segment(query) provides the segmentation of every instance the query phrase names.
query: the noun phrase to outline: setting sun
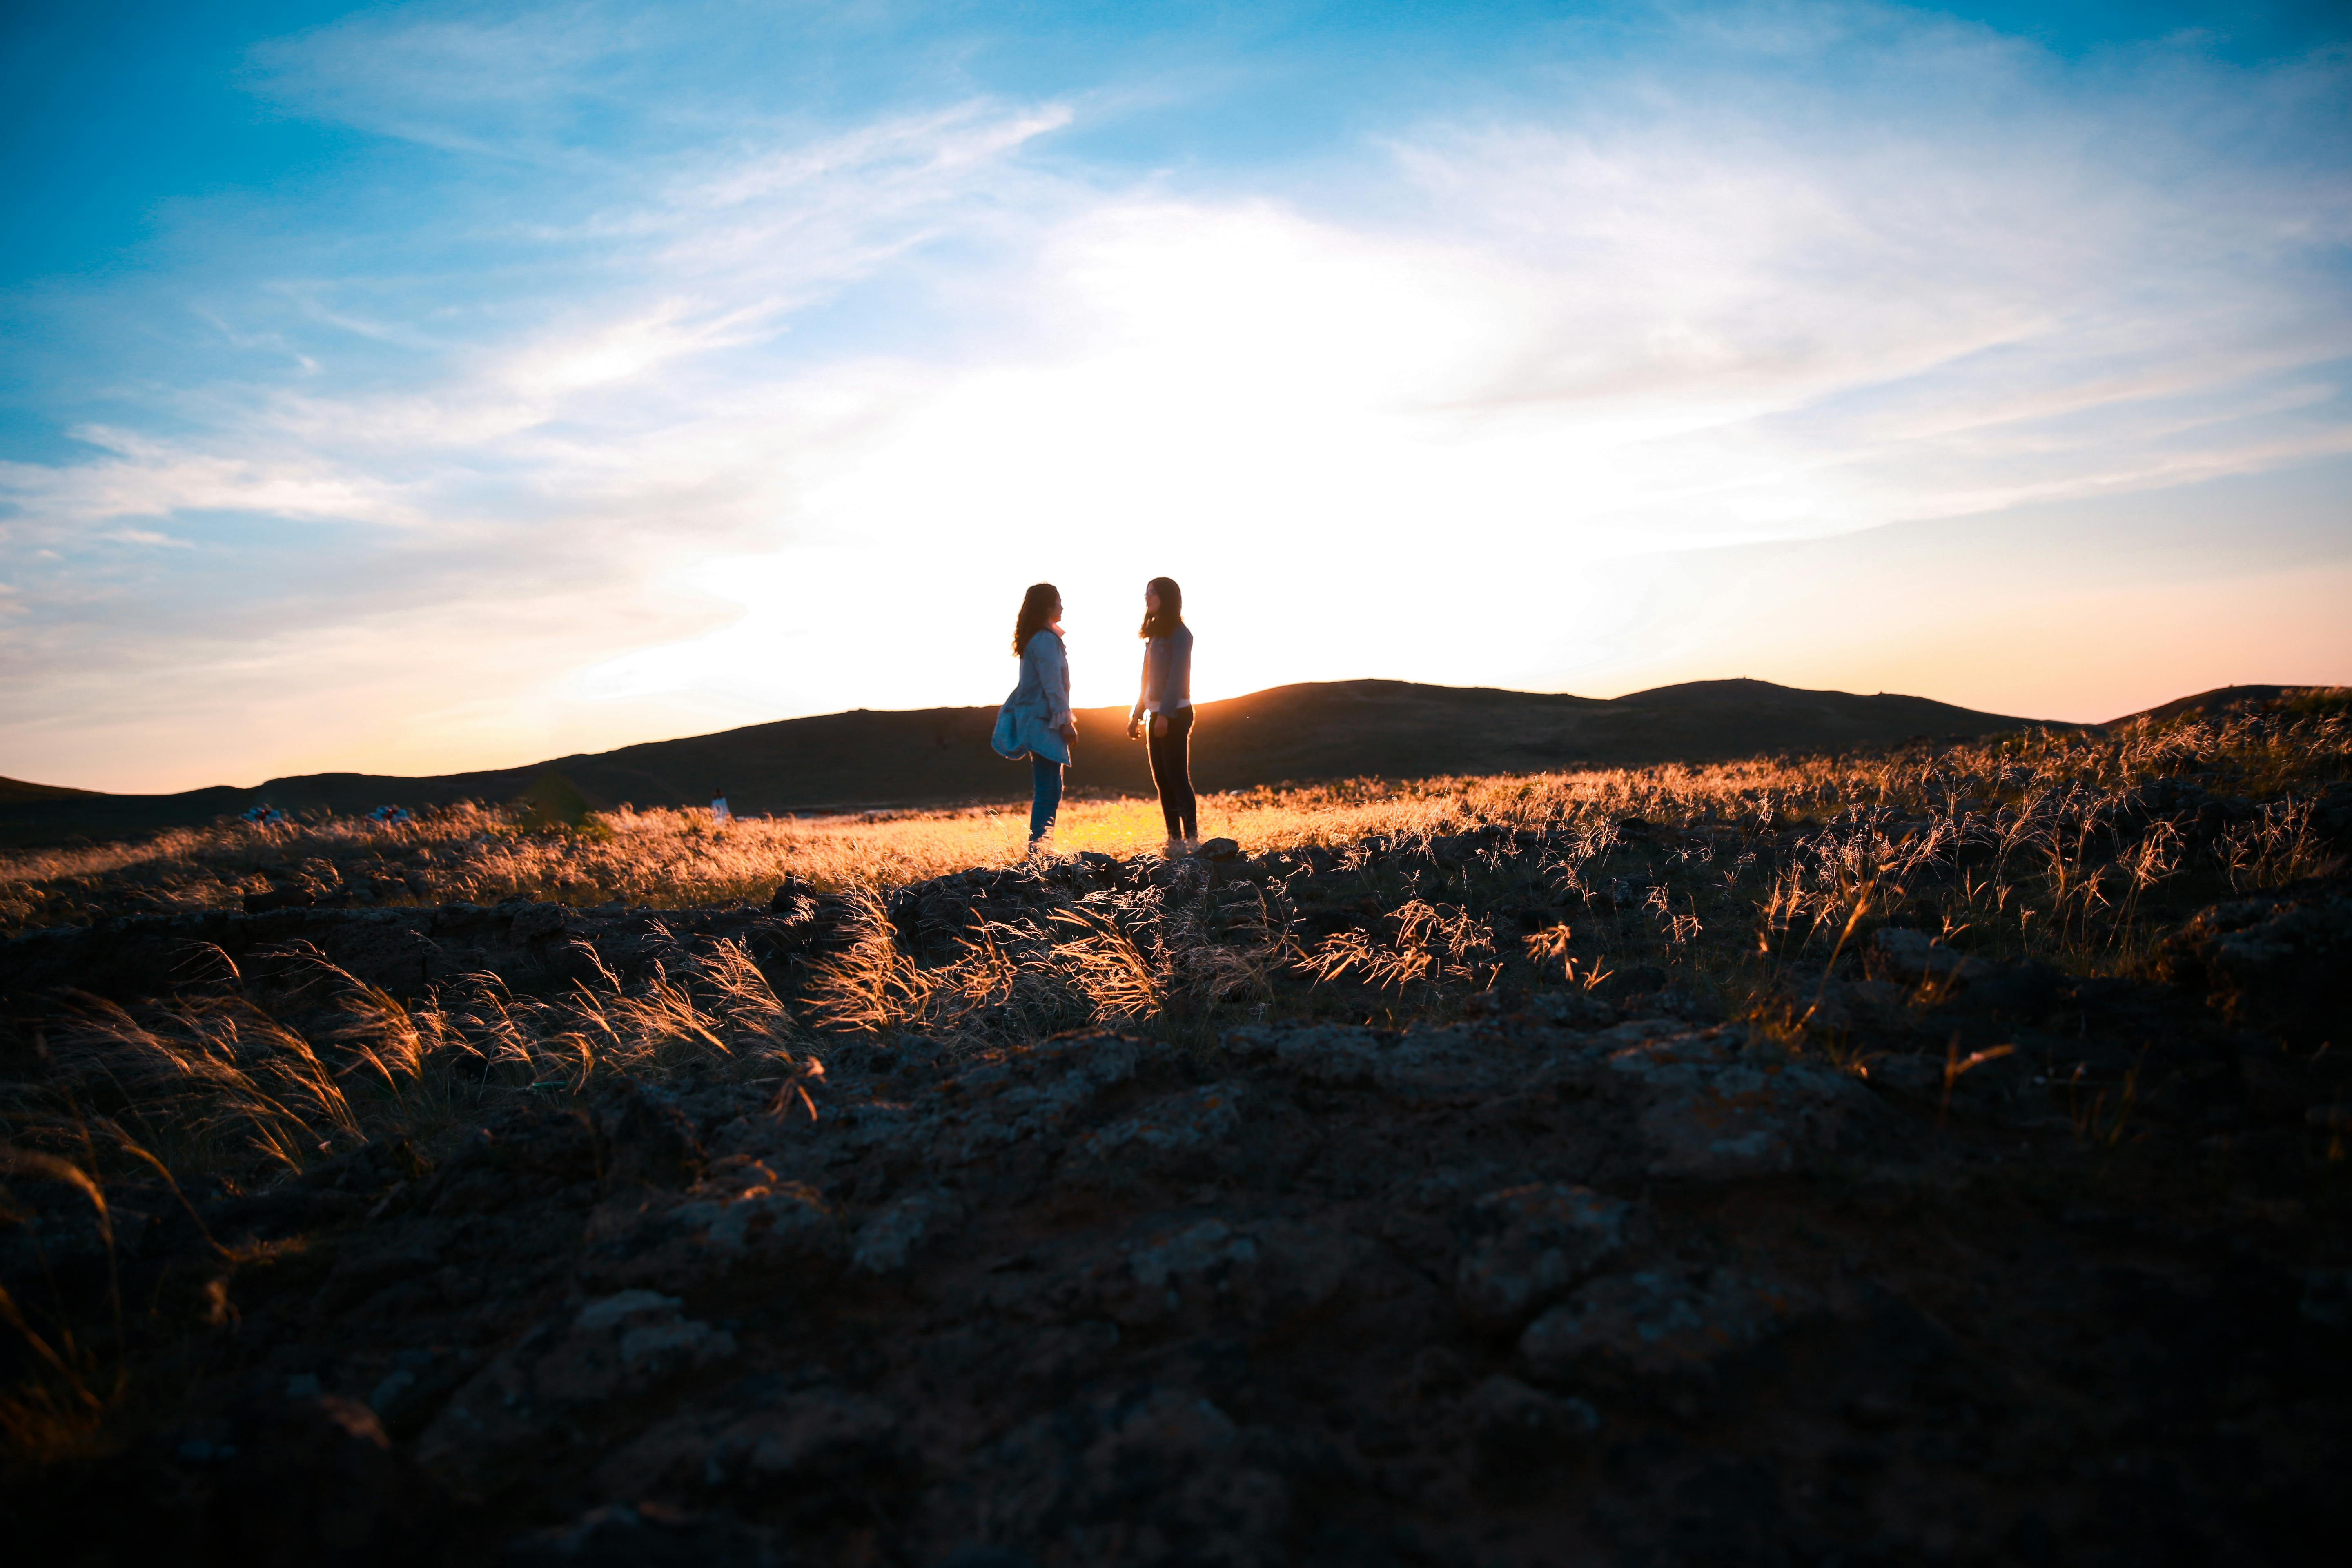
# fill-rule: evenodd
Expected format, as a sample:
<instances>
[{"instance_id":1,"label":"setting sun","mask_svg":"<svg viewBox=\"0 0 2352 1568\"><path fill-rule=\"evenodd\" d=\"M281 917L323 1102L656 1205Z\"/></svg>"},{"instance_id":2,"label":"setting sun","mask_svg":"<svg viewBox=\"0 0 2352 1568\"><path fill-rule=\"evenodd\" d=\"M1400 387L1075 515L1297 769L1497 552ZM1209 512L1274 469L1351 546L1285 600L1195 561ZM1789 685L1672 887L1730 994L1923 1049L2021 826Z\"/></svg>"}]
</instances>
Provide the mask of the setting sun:
<instances>
[{"instance_id":1,"label":"setting sun","mask_svg":"<svg viewBox=\"0 0 2352 1568\"><path fill-rule=\"evenodd\" d=\"M1204 696L1364 676L1608 696L1697 677L1921 694L2033 717L2097 721L2179 689L2352 677L2352 633L2319 587L2346 571L2340 236L2309 198L2314 158L2335 157L2327 55L2237 58L2193 29L2112 53L1927 13L1655 13L1593 31L1500 13L1442 29L1453 73L1423 74L1397 18L1337 23L1358 66L1336 73L1321 46L1188 32L1178 68L1091 32L1035 58L980 26L939 57L996 62L794 96L865 26L767 17L710 50L624 26L525 9L495 26L463 8L332 15L262 40L180 110L213 126L147 172L86 173L88 230L60 226L24 262L19 412L0 482L9 511L0 607L18 672L0 717L13 771L78 786L152 792L319 770L447 773L830 710L994 704L1011 686L1010 616L1030 581L1066 588L1075 691L1093 706L1132 700L1140 583L1162 574L1186 584ZM2050 628L2096 625L2095 659L2060 656ZM329 202L308 170L365 167ZM114 257L135 209L160 237ZM131 335L95 330L108 317L172 324Z\"/></svg>"}]
</instances>

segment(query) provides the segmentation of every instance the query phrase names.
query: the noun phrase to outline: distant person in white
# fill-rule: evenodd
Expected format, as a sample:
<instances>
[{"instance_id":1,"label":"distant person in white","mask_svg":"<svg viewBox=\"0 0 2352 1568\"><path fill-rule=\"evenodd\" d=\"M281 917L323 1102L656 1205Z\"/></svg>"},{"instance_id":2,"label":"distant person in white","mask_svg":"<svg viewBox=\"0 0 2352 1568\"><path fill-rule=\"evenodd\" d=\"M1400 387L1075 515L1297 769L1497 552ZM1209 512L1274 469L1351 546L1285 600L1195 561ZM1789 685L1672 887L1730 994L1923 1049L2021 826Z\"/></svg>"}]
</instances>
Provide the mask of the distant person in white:
<instances>
[{"instance_id":1,"label":"distant person in white","mask_svg":"<svg viewBox=\"0 0 2352 1568\"><path fill-rule=\"evenodd\" d=\"M1063 768L1070 762L1076 729L1069 703L1070 679L1060 625L1064 611L1057 587L1043 582L1028 588L1017 617L1012 647L1022 662L1018 683L1003 705L992 741L994 751L1010 759L1029 758L1033 768L1033 805L1028 847L1034 852L1055 825L1063 791Z\"/></svg>"},{"instance_id":2,"label":"distant person in white","mask_svg":"<svg viewBox=\"0 0 2352 1568\"><path fill-rule=\"evenodd\" d=\"M1139 635L1145 644L1140 693L1129 717L1129 736L1146 739L1151 773L1160 796L1171 853L1198 846L1197 798L1189 777L1189 743L1194 715L1188 689L1193 637L1181 616L1181 588L1171 578L1155 577L1144 591L1145 615Z\"/></svg>"},{"instance_id":3,"label":"distant person in white","mask_svg":"<svg viewBox=\"0 0 2352 1568\"><path fill-rule=\"evenodd\" d=\"M722 788L715 787L710 807L711 816L715 823L723 824L731 821L731 813Z\"/></svg>"}]
</instances>

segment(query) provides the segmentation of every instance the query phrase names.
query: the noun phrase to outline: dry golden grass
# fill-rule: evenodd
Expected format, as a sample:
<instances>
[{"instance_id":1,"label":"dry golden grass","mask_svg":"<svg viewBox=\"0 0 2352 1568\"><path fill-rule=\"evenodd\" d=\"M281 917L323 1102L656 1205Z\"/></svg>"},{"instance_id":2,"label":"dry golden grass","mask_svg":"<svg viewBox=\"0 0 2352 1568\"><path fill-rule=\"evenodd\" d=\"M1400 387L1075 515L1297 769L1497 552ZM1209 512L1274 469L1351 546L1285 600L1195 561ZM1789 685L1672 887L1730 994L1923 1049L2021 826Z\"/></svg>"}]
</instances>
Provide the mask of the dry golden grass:
<instances>
[{"instance_id":1,"label":"dry golden grass","mask_svg":"<svg viewBox=\"0 0 2352 1568\"><path fill-rule=\"evenodd\" d=\"M1663 965L1737 1012L1760 1008L1791 970L1833 963L1864 923L1895 916L1989 958L2036 957L2081 972L2137 964L2165 928L2145 908L2158 889L2210 896L2278 886L2338 862L2312 816L2321 788L2352 775L2352 727L2340 697L2217 724L2199 721L1854 758L1809 758L1389 784L1369 781L1207 797L1202 825L1262 855L1319 846L1341 851L1351 900L1383 911L1370 924L1308 939L1278 889L1241 916L1192 884L985 926L952 956L910 954L885 918L879 894L892 886L1020 859L1026 816L993 809L715 825L698 811L604 814L582 831L530 831L507 812L468 807L395 828L345 821L168 834L147 844L10 857L6 894L26 909L68 893L99 903L137 870L150 887L236 889L292 868L348 888L404 869L399 902L536 897L657 907L762 901L788 877L855 899L849 943L788 998L743 949L720 942L633 987L609 974L554 997L518 997L488 974L404 1000L318 962L315 977L336 1021L297 1028L227 985L134 1007L87 999L47 1025L40 1079L0 1086L20 1133L58 1153L63 1109L100 1117L121 1142L180 1160L258 1159L285 1169L390 1126L420 1132L459 1118L482 1092L533 1086L575 1093L605 1072L661 1073L687 1065L788 1082L826 1042L919 1030L951 1037L1013 1039L1093 1022L1200 1033L1234 1009L1424 1006L1498 984L1585 987L1628 965ZM2136 785L2184 775L2273 798L2242 804L2197 849L2169 820L2133 826ZM1117 799L1066 805L1055 848L1126 857L1158 847L1156 805ZM1494 827L1534 832L1492 835L1467 864L1415 853L1434 839ZM1551 910L1531 934L1501 918L1533 899ZM1633 819L1671 826L1654 839Z\"/></svg>"},{"instance_id":2,"label":"dry golden grass","mask_svg":"<svg viewBox=\"0 0 2352 1568\"><path fill-rule=\"evenodd\" d=\"M238 908L244 896L289 885L398 904L530 899L676 909L763 900L788 876L826 890L879 889L968 868L1012 865L1024 851L1026 811L1000 807L808 819L748 819L719 826L698 809L602 813L581 831L532 831L512 808L467 806L393 828L347 817L259 830L238 823L170 832L141 843L0 854L0 931L79 920L121 908L127 895L152 908ZM2216 723L2194 720L2095 735L2052 731L1981 745L1850 758L1816 757L1391 784L1366 781L1202 796L1202 833L1236 838L1255 853L1383 837L1419 840L1490 825L1596 831L1624 817L1755 830L1860 813L1937 823L1945 849L1969 821L2005 820L2011 855L2033 839L2039 853L2065 859L2065 847L2039 842L2051 820L2080 820L2144 780L2205 769L2240 795L2264 795L2342 774L2347 720L2341 693L2313 690L2273 712ZM1127 857L1160 847L1160 815L1150 800L1067 801L1053 847ZM2281 802L2262 823L2234 825L2242 841L2233 877L2250 886L2297 872L2277 858L2304 836L2290 816L2309 805ZM1900 853L1931 859L1938 846L1913 837Z\"/></svg>"}]
</instances>

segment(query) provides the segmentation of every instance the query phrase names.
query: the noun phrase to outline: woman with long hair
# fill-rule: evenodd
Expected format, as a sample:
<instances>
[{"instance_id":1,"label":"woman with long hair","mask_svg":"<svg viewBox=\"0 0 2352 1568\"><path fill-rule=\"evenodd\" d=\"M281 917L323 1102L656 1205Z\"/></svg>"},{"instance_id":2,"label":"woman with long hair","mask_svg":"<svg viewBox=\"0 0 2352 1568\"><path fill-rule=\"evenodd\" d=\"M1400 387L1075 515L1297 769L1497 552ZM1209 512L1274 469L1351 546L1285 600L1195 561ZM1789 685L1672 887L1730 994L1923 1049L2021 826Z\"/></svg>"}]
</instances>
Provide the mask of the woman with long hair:
<instances>
[{"instance_id":1,"label":"woman with long hair","mask_svg":"<svg viewBox=\"0 0 2352 1568\"><path fill-rule=\"evenodd\" d=\"M1033 805L1028 844L1034 852L1054 826L1063 791L1063 768L1069 763L1076 730L1069 701L1069 676L1060 624L1064 611L1057 587L1043 582L1027 588L1016 622L1012 649L1021 659L1020 679L1001 710L992 741L993 749L1009 759L1029 758L1033 771Z\"/></svg>"},{"instance_id":2,"label":"woman with long hair","mask_svg":"<svg viewBox=\"0 0 2352 1568\"><path fill-rule=\"evenodd\" d=\"M1141 690L1130 715L1129 738L1146 738L1152 776L1159 795L1171 850L1198 844L1197 800L1189 775L1189 742L1194 716L1188 689L1193 637L1181 616L1182 590L1171 578L1155 577L1147 584L1144 595L1145 615L1139 636L1145 643Z\"/></svg>"}]
</instances>

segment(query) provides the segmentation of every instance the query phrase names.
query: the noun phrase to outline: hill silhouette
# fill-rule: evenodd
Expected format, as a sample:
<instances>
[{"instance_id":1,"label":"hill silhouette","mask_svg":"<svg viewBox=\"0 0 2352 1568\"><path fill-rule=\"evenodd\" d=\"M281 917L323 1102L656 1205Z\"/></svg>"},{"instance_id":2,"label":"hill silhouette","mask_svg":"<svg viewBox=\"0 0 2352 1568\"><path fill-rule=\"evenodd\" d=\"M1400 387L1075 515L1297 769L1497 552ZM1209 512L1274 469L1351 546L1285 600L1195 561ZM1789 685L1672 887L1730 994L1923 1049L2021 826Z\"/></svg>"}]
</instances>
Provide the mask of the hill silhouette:
<instances>
[{"instance_id":1,"label":"hill silhouette","mask_svg":"<svg viewBox=\"0 0 2352 1568\"><path fill-rule=\"evenodd\" d=\"M1200 705L1193 755L1195 783L1205 791L1353 777L1401 778L1718 760L1774 752L1828 752L1889 745L1915 737L1972 737L2034 723L1905 695L1801 690L1753 679L1685 682L1611 700L1383 680L1300 683ZM253 789L220 786L165 795L110 795L16 784L0 795L0 842L26 845L201 825L263 800L285 811L362 812L390 801L411 806L516 798L549 773L561 775L593 806L700 805L720 785L739 814L814 813L1026 799L1028 773L989 750L993 707L855 710L546 760L521 767L422 777L331 773L273 779ZM1150 786L1143 747L1124 738L1125 709L1080 710L1080 739L1070 787L1089 794L1146 794Z\"/></svg>"},{"instance_id":2,"label":"hill silhouette","mask_svg":"<svg viewBox=\"0 0 2352 1568\"><path fill-rule=\"evenodd\" d=\"M29 783L11 779L0 778L0 804L12 804L27 802L104 798L97 792Z\"/></svg>"},{"instance_id":3,"label":"hill silhouette","mask_svg":"<svg viewBox=\"0 0 2352 1568\"><path fill-rule=\"evenodd\" d=\"M2161 722L2194 714L2216 717L2263 703L2276 701L2296 689L2286 685L2231 685L2176 700L2108 721L2105 729L2145 720Z\"/></svg>"}]
</instances>

